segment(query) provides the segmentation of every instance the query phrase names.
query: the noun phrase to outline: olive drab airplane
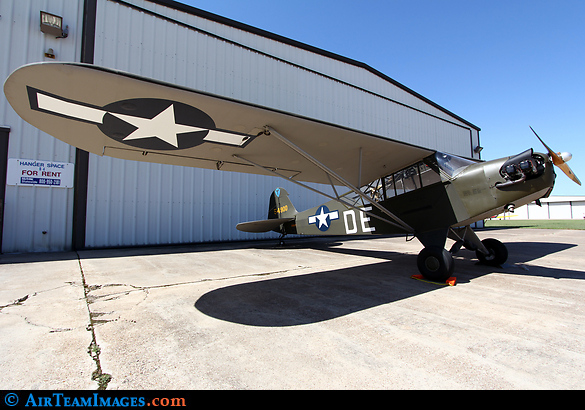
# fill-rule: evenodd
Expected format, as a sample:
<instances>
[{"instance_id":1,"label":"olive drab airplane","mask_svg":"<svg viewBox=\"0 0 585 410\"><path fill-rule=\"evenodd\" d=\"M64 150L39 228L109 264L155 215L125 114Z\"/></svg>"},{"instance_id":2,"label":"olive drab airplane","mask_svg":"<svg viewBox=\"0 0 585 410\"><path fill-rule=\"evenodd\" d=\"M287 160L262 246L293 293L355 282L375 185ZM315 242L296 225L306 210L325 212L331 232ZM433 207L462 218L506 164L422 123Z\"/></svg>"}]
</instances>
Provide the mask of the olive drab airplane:
<instances>
[{"instance_id":1,"label":"olive drab airplane","mask_svg":"<svg viewBox=\"0 0 585 410\"><path fill-rule=\"evenodd\" d=\"M550 195L555 181L554 164L576 182L581 184L566 163L571 155L557 154L545 145L547 153L538 153L530 149L518 155L485 162L476 161L268 108L96 66L73 63L38 63L21 67L11 74L4 84L5 95L16 112L27 122L61 140L88 152L125 159L248 173L275 175L315 191L307 182L331 185L333 194L318 191L331 201L303 212L296 210L284 189L278 188L271 194L267 219L237 224L237 229L248 232L277 232L284 234L329 235L374 235L400 233L417 238L424 246L417 259L417 265L424 278L435 281L444 281L452 274L454 266L452 255L463 246L475 251L478 259L486 264L499 265L507 260L508 253L505 245L494 239L480 240L470 227L473 223L511 208L520 206ZM445 249L447 237L455 241L449 251Z\"/></svg>"}]
</instances>

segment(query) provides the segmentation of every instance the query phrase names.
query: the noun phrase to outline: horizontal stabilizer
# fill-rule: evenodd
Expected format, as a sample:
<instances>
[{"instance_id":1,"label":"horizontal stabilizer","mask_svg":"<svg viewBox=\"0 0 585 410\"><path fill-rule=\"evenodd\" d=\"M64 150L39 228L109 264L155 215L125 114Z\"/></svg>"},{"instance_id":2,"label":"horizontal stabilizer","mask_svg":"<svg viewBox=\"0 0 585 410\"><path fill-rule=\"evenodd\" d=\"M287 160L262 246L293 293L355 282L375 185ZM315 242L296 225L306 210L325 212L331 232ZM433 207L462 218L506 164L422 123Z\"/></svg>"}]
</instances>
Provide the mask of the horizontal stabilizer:
<instances>
[{"instance_id":1,"label":"horizontal stabilizer","mask_svg":"<svg viewBox=\"0 0 585 410\"><path fill-rule=\"evenodd\" d=\"M276 219L272 219L255 221L239 223L236 227L239 231L254 233L259 233L268 232L274 230L279 230L280 226L285 223L290 222L295 220L295 218L280 218Z\"/></svg>"}]
</instances>

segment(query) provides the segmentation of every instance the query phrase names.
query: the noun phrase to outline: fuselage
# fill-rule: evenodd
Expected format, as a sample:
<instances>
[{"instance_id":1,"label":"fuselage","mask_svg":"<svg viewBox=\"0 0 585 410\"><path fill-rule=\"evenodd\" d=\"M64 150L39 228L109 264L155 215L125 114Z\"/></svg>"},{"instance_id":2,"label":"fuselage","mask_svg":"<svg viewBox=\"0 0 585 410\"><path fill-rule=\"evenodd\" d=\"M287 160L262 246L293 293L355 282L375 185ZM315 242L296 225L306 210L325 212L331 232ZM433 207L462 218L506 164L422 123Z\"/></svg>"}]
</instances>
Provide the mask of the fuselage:
<instances>
[{"instance_id":1,"label":"fuselage","mask_svg":"<svg viewBox=\"0 0 585 410\"><path fill-rule=\"evenodd\" d=\"M549 156L529 150L521 154L485 162L476 162L443 153L438 153L404 169L384 177L370 185L370 193L379 204L412 228L414 234L423 234L427 232L468 225L499 213L510 207L519 207L548 195L554 186L555 174ZM295 224L287 229L288 233L316 235L351 235L403 233L404 229L395 224L385 222L391 219L374 207L356 200L352 209L337 201L333 201L297 214Z\"/></svg>"}]
</instances>

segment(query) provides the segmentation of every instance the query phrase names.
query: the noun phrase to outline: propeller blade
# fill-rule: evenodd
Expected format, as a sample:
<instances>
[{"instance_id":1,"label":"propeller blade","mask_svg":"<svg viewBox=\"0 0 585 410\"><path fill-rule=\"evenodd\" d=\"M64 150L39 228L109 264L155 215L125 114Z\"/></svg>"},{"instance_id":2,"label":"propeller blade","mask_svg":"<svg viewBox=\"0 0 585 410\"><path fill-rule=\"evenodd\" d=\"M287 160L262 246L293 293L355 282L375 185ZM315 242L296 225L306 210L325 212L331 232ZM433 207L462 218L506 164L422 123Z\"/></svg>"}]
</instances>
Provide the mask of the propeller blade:
<instances>
[{"instance_id":1,"label":"propeller blade","mask_svg":"<svg viewBox=\"0 0 585 410\"><path fill-rule=\"evenodd\" d=\"M568 165L564 162L561 164L557 166L571 179L579 185L581 185L581 183L579 179L577 177L572 171Z\"/></svg>"},{"instance_id":2,"label":"propeller blade","mask_svg":"<svg viewBox=\"0 0 585 410\"><path fill-rule=\"evenodd\" d=\"M581 185L580 181L563 159L549 147L543 141L534 130L530 125L530 128L532 131L547 150L549 154L554 165L558 167L572 180L579 185Z\"/></svg>"},{"instance_id":3,"label":"propeller blade","mask_svg":"<svg viewBox=\"0 0 585 410\"><path fill-rule=\"evenodd\" d=\"M530 128L532 131L543 145L544 145L548 152L551 157L553 164L558 166L565 162L549 147L544 142L538 135L530 125Z\"/></svg>"}]
</instances>

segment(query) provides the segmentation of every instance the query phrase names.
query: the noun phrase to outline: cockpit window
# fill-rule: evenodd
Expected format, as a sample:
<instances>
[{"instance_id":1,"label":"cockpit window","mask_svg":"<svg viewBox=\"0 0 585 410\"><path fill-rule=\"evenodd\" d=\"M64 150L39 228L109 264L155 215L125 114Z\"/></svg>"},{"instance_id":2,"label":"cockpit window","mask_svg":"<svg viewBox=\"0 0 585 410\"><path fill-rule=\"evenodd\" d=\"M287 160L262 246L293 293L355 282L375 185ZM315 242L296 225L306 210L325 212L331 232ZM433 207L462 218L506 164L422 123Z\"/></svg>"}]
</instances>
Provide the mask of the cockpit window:
<instances>
[{"instance_id":1,"label":"cockpit window","mask_svg":"<svg viewBox=\"0 0 585 410\"><path fill-rule=\"evenodd\" d=\"M453 178L463 171L466 167L475 163L473 161L459 157L444 153L438 152L435 155L438 165L441 171L445 173L451 178Z\"/></svg>"},{"instance_id":2,"label":"cockpit window","mask_svg":"<svg viewBox=\"0 0 585 410\"><path fill-rule=\"evenodd\" d=\"M418 169L418 163L394 174L394 181L396 186L396 190L398 195L420 188L421 186Z\"/></svg>"},{"instance_id":3,"label":"cockpit window","mask_svg":"<svg viewBox=\"0 0 585 410\"><path fill-rule=\"evenodd\" d=\"M385 190L384 198L386 199L437 183L441 182L439 171L435 158L431 157L424 158L424 160L385 177L382 184Z\"/></svg>"},{"instance_id":4,"label":"cockpit window","mask_svg":"<svg viewBox=\"0 0 585 410\"><path fill-rule=\"evenodd\" d=\"M424 162L419 163L419 167L421 178L422 186L428 186L441 181L437 168L436 163L426 160L425 158Z\"/></svg>"},{"instance_id":5,"label":"cockpit window","mask_svg":"<svg viewBox=\"0 0 585 410\"><path fill-rule=\"evenodd\" d=\"M437 152L438 153L429 156L418 162L403 169L376 180L361 188L362 192L370 196L373 200L378 201L385 200L400 195L447 180L451 179L468 166L476 162L451 155ZM357 204L360 200L360 196L355 196L351 199ZM348 196L349 192L342 196Z\"/></svg>"}]
</instances>

